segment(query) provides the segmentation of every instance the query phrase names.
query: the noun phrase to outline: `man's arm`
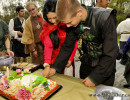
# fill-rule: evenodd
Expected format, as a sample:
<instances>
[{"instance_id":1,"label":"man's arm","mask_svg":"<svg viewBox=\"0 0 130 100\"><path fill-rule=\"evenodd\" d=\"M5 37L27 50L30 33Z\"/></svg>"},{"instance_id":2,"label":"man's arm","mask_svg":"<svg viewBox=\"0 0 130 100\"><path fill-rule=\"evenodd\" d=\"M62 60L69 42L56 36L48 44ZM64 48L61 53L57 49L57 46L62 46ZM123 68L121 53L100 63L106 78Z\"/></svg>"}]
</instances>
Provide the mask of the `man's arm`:
<instances>
[{"instance_id":1,"label":"man's arm","mask_svg":"<svg viewBox=\"0 0 130 100\"><path fill-rule=\"evenodd\" d=\"M5 42L5 46L7 50L7 52L9 55L10 56L14 56L14 54L11 50L10 52L10 39L8 37Z\"/></svg>"},{"instance_id":2,"label":"man's arm","mask_svg":"<svg viewBox=\"0 0 130 100\"><path fill-rule=\"evenodd\" d=\"M9 49L10 51L10 42L9 38L6 38L5 42L5 46L8 52Z\"/></svg>"},{"instance_id":3,"label":"man's arm","mask_svg":"<svg viewBox=\"0 0 130 100\"><path fill-rule=\"evenodd\" d=\"M64 69L66 65L73 50L75 45L75 43L77 39L77 34L75 34L75 30L76 32L77 28L71 28L73 27L67 29L66 39L60 50L60 51L54 63L51 67L55 69L57 72L62 73L62 72Z\"/></svg>"},{"instance_id":4,"label":"man's arm","mask_svg":"<svg viewBox=\"0 0 130 100\"><path fill-rule=\"evenodd\" d=\"M103 34L104 38L103 45L103 54L101 58L100 57L100 61L99 63L94 70L88 77L92 82L96 82L98 84L102 83L104 81L109 77L113 74L111 73L115 73L116 69L116 58L118 54L117 36L116 31L115 16L111 15L110 15L108 19L104 25L103 28Z\"/></svg>"},{"instance_id":5,"label":"man's arm","mask_svg":"<svg viewBox=\"0 0 130 100\"><path fill-rule=\"evenodd\" d=\"M4 36L5 40L4 43L5 41L5 46L7 50L7 52L9 55L10 56L14 56L14 54L11 50L10 52L10 38L9 34L8 25L4 22L3 23Z\"/></svg>"}]
</instances>

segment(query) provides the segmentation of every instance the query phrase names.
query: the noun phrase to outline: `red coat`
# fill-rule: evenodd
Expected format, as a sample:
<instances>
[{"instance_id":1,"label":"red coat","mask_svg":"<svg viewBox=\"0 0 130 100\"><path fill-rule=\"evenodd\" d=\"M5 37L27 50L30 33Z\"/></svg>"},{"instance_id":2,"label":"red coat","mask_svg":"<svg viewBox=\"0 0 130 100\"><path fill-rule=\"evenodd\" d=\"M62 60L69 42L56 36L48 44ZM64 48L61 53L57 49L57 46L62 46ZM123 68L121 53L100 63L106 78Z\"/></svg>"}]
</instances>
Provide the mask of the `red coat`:
<instances>
[{"instance_id":1,"label":"red coat","mask_svg":"<svg viewBox=\"0 0 130 100\"><path fill-rule=\"evenodd\" d=\"M41 35L40 33L40 38L42 42L44 45L44 63L46 63L53 64L58 55L61 48L66 38L66 25L64 23L60 23L57 25L53 25L47 22L43 21L43 25ZM58 30L58 32L57 32L59 39L59 47L56 49L53 48L53 45L49 36L50 33L56 30L57 28ZM73 51L69 60L72 61L73 61L74 56L76 52L77 47L77 43L76 43L74 51Z\"/></svg>"}]
</instances>

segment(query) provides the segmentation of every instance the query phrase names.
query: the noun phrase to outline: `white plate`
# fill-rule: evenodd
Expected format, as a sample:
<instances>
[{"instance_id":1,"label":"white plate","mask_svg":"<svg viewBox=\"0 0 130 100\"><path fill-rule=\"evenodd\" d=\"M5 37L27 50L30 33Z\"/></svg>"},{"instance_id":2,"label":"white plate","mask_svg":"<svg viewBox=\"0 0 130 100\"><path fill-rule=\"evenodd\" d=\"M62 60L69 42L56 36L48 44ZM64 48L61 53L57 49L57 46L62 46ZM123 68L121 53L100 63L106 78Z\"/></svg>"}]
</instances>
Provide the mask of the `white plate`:
<instances>
[{"instance_id":1,"label":"white plate","mask_svg":"<svg viewBox=\"0 0 130 100\"><path fill-rule=\"evenodd\" d=\"M123 91L117 88L110 86L101 86L97 88L96 88L95 92L96 96L98 99L99 100L129 100L129 98L130 94L127 94Z\"/></svg>"}]
</instances>

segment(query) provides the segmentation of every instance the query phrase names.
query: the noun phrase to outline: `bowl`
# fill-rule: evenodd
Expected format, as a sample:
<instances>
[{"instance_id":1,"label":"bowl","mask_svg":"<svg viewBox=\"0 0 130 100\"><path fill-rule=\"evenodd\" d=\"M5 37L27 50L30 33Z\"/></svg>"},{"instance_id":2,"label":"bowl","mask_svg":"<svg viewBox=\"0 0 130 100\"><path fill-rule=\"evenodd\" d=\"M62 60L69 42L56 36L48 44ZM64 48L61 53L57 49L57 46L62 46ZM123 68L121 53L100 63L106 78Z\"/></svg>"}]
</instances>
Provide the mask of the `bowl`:
<instances>
[{"instance_id":1,"label":"bowl","mask_svg":"<svg viewBox=\"0 0 130 100\"><path fill-rule=\"evenodd\" d=\"M0 59L0 69L1 71L5 71L8 65L9 67L13 62L13 58L11 56L5 55L6 56L1 56Z\"/></svg>"},{"instance_id":2,"label":"bowl","mask_svg":"<svg viewBox=\"0 0 130 100\"><path fill-rule=\"evenodd\" d=\"M6 71L6 70L8 66L4 65L3 65L1 66L0 67L0 71Z\"/></svg>"}]
</instances>

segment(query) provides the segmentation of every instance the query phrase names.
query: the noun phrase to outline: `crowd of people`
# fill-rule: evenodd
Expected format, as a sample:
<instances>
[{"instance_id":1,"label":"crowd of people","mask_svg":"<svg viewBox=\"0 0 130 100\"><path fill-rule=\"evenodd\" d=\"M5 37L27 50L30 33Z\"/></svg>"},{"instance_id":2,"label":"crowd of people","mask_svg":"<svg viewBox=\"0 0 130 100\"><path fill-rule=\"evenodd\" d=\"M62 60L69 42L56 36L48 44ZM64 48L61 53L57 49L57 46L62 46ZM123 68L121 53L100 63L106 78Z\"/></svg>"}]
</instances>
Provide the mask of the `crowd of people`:
<instances>
[{"instance_id":1,"label":"crowd of people","mask_svg":"<svg viewBox=\"0 0 130 100\"><path fill-rule=\"evenodd\" d=\"M30 16L25 21L24 16L24 7L20 6L16 7L16 12L18 16L10 20L9 27L4 21L0 20L0 52L2 52L5 48L10 56L14 56L15 60L14 63L23 62L27 62L27 57L31 55L31 61L36 64L40 64L44 66L43 75L45 77L49 77L55 75L56 72L72 76L75 70L74 64L71 69L69 74L65 74L66 68L69 69L73 62L76 51L78 46L77 42L82 41L81 47L78 49L80 56L79 58L81 63L79 74L81 79L83 79L82 83L89 87L93 87L102 84L110 86L114 84L115 79L116 65L116 60L119 53L119 48L122 52L122 57L123 61L125 60L126 65L126 69L124 75L128 83L127 87L130 87L130 76L129 72L130 68L130 29L128 24L130 24L130 13L126 16L126 21L120 23L116 30L116 13L117 13L115 9L107 9L108 3L109 5L109 0L97 0L97 4L96 7L92 7L80 4L78 0L46 0L43 7L42 13L39 13L37 5L33 2L29 2L26 4L26 8ZM120 44L118 49L117 37L117 33L121 34ZM12 50L11 52L10 41L12 42ZM125 41L121 41L123 39L125 38Z\"/></svg>"}]
</instances>

